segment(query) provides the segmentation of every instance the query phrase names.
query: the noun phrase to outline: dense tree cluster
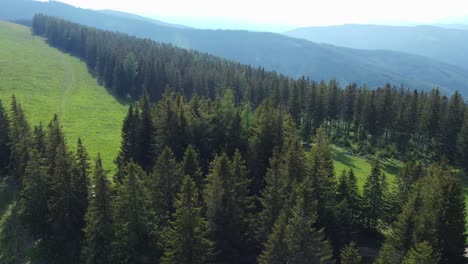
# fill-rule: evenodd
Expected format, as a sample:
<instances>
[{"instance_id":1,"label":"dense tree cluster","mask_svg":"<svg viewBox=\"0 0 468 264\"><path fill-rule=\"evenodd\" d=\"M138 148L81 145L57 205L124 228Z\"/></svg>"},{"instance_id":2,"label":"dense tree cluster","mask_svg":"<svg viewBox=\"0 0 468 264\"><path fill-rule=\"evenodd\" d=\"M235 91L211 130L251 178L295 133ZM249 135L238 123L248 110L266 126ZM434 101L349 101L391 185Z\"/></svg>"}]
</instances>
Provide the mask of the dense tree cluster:
<instances>
[{"instance_id":1,"label":"dense tree cluster","mask_svg":"<svg viewBox=\"0 0 468 264\"><path fill-rule=\"evenodd\" d=\"M122 148L116 160L117 170L113 178L102 166L100 156L96 158L94 170L90 169L90 160L80 139L75 153L69 152L58 118L54 117L45 130L39 125L31 131L19 104L14 99L10 112L0 109L7 121L0 132L10 129L4 140L12 149L26 149L24 174L17 174L15 152L10 153L7 175L19 181L21 192L19 215L20 222L37 242L47 263L336 263L360 263L360 254L354 242L363 237L386 233L377 263L418 263L423 260L432 263L464 263L465 232L465 207L462 183L447 164L436 165L426 168L420 163L408 162L396 180L395 189L390 187L377 159L361 192L353 171L344 171L340 177L335 176L332 157L325 128L318 128L311 151L304 148L292 116L267 100L254 111L245 105L236 105L229 89L224 96L216 100L204 99L197 96L186 103L182 96L167 92L162 100L153 105L145 97L131 107L122 127ZM141 124L146 110L151 122L149 133L158 144L150 145L151 160L141 154L141 143L129 134L142 135L147 127ZM226 135L234 125L240 138L235 145ZM166 138L179 130L185 131L184 141L179 142ZM29 138L14 142L14 131L21 131ZM203 138L192 135L195 131L204 131ZM185 124L181 127L169 125L167 121ZM173 152L173 148L184 150L179 154ZM223 115L240 117L224 119ZM200 139L211 143L204 146Z\"/></svg>"},{"instance_id":2,"label":"dense tree cluster","mask_svg":"<svg viewBox=\"0 0 468 264\"><path fill-rule=\"evenodd\" d=\"M397 89L388 85L375 91L350 85L342 90L335 81L317 83L303 79L294 80L261 70L239 65L209 56L115 33L96 30L38 14L33 21L33 31L48 38L50 43L85 59L92 71L119 97L140 100L130 106L122 126L122 144L115 160L116 170L113 176L102 167L101 158L97 156L92 171L89 157L80 139L74 154L69 150L57 116L44 128L40 125L31 129L20 104L13 98L9 113L0 105L0 160L2 177L10 177L20 185L19 219L43 253L42 258L49 263L360 263L359 239L363 237L384 238L377 263L464 263L465 235L465 209L463 187L452 166L466 164L468 144L468 117L462 97L457 92L449 99L435 90L429 93ZM362 191L358 187L356 175L351 169L336 177L329 140L365 154L398 155L408 161L392 186L380 167L377 155Z\"/></svg>"}]
</instances>

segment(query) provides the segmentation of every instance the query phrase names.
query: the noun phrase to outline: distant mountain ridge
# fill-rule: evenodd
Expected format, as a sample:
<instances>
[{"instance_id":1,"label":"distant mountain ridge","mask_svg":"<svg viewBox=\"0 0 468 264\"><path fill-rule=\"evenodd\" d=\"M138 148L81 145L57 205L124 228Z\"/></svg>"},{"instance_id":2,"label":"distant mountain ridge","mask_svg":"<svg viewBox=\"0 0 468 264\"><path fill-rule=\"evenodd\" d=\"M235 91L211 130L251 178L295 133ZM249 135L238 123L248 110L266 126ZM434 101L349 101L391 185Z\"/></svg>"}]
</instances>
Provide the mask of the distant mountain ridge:
<instances>
[{"instance_id":1,"label":"distant mountain ridge","mask_svg":"<svg viewBox=\"0 0 468 264\"><path fill-rule=\"evenodd\" d=\"M413 89L431 89L439 86L443 92L449 94L456 90L460 90L463 94L468 95L468 76L464 69L424 57L398 52L361 50L314 43L309 41L288 37L280 34L234 30L200 30L156 23L139 18L130 18L134 15L119 12L119 15L111 15L108 11L104 12L82 9L56 2L35 2L28 0L3 0L0 4L0 19L6 19L10 20L31 18L36 13L42 13L63 18L89 26L126 33L139 37L146 38L204 52L257 67L263 67L293 77L306 76L318 81L335 78L343 85L353 82L360 84L366 84L371 88L382 86L388 82L397 85L403 84L407 87Z\"/></svg>"},{"instance_id":2,"label":"distant mountain ridge","mask_svg":"<svg viewBox=\"0 0 468 264\"><path fill-rule=\"evenodd\" d=\"M191 27L176 24L168 23L158 20L141 16L129 13L119 11L111 10L99 10L99 12L109 15L118 16L123 18L132 19L136 19L141 20L147 22L153 23L160 26L165 26L177 28L189 28Z\"/></svg>"},{"instance_id":3,"label":"distant mountain ridge","mask_svg":"<svg viewBox=\"0 0 468 264\"><path fill-rule=\"evenodd\" d=\"M416 26L396 26L366 25L349 24L349 25L321 27L313 27L301 28L286 32L285 35L304 39L316 42L325 43L359 49L382 50L390 50L410 53L424 56L444 62L462 67L468 71L468 31L459 29L447 28L426 25Z\"/></svg>"}]
</instances>

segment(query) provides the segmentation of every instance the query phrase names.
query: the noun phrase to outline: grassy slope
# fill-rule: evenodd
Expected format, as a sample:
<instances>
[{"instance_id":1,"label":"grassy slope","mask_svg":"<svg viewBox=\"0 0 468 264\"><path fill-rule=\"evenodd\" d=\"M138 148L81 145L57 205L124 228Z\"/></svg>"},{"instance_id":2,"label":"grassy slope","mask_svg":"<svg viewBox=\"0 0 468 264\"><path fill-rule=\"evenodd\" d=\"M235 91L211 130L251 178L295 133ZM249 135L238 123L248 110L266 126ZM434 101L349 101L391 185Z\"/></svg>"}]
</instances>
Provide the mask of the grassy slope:
<instances>
[{"instance_id":1,"label":"grassy slope","mask_svg":"<svg viewBox=\"0 0 468 264\"><path fill-rule=\"evenodd\" d=\"M358 180L358 187L362 190L365 182L371 171L372 165L372 160L368 160L362 157L358 156L347 155L345 150L335 146L332 148L332 152L334 161L335 174L339 177L343 170L353 169L354 172ZM392 184L396 176L400 171L403 165L400 161L395 160L387 160L381 161L381 166L390 184Z\"/></svg>"},{"instance_id":2,"label":"grassy slope","mask_svg":"<svg viewBox=\"0 0 468 264\"><path fill-rule=\"evenodd\" d=\"M335 146L333 146L332 151L334 162L335 174L339 177L344 169L348 170L352 168L358 180L358 186L362 192L365 181L370 173L372 165L372 161L368 160L363 157L357 156L347 155L345 150ZM392 184L394 180L396 175L400 172L404 164L400 161L396 160L385 160L381 162L382 168L385 173L390 184ZM464 184L465 194L465 204L468 205L468 177L464 176L462 179ZM467 213L465 222L466 226L466 230L468 230L468 215ZM467 240L468 243L468 237Z\"/></svg>"},{"instance_id":3,"label":"grassy slope","mask_svg":"<svg viewBox=\"0 0 468 264\"><path fill-rule=\"evenodd\" d=\"M15 94L25 110L32 126L42 122L45 126L52 119L54 114L58 114L64 128L70 146L75 147L78 136L82 138L93 159L99 150L104 160L104 165L108 168L112 167L112 161L115 157L120 143L120 127L127 108L120 103L101 86L97 82L89 73L85 63L78 59L49 46L42 38L31 35L29 28L5 22L0 22L0 98L5 108L9 108L11 94Z\"/></svg>"}]
</instances>

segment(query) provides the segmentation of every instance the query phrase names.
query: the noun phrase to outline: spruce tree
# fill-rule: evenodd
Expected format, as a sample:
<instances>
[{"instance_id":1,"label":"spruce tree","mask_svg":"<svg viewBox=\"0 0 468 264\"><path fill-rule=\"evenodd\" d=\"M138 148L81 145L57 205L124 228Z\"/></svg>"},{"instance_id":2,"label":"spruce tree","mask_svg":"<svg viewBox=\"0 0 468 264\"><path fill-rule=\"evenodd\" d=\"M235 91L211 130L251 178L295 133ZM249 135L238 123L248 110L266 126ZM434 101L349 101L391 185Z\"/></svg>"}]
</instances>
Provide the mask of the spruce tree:
<instances>
[{"instance_id":1,"label":"spruce tree","mask_svg":"<svg viewBox=\"0 0 468 264\"><path fill-rule=\"evenodd\" d=\"M283 179L283 172L280 155L276 152L275 152L270 160L270 166L265 177L266 186L262 191L259 200L262 208L258 215L257 240L262 244L267 241L268 237L272 231L274 225L281 213L286 199L285 187L285 183Z\"/></svg>"},{"instance_id":2,"label":"spruce tree","mask_svg":"<svg viewBox=\"0 0 468 264\"><path fill-rule=\"evenodd\" d=\"M360 255L358 250L357 250L355 242L351 242L351 243L342 249L340 254L341 264L361 264L362 262L362 258Z\"/></svg>"},{"instance_id":3,"label":"spruce tree","mask_svg":"<svg viewBox=\"0 0 468 264\"><path fill-rule=\"evenodd\" d=\"M18 215L22 223L33 237L37 239L42 238L47 233L48 227L48 209L47 202L48 198L47 183L47 170L43 156L38 151L34 149L30 151L30 157L26 167L25 174L22 179L22 188L20 194L20 203Z\"/></svg>"},{"instance_id":4,"label":"spruce tree","mask_svg":"<svg viewBox=\"0 0 468 264\"><path fill-rule=\"evenodd\" d=\"M43 128L42 123L38 124L40 125L34 127L33 134L33 141L34 149L35 149L43 156L45 155L46 151L46 134Z\"/></svg>"},{"instance_id":5,"label":"spruce tree","mask_svg":"<svg viewBox=\"0 0 468 264\"><path fill-rule=\"evenodd\" d=\"M103 264L111 262L111 246L114 241L114 230L111 188L107 173L102 166L102 161L99 153L98 154L95 165L93 177L91 179L90 190L88 196L88 208L85 216L86 226L84 229L85 238L84 239L81 259L83 263L90 264Z\"/></svg>"},{"instance_id":6,"label":"spruce tree","mask_svg":"<svg viewBox=\"0 0 468 264\"><path fill-rule=\"evenodd\" d=\"M264 245L264 248L258 259L258 264L283 264L288 263L288 258L289 254L288 247L285 240L286 236L287 216L283 211L277 219L275 223L272 231Z\"/></svg>"},{"instance_id":7,"label":"spruce tree","mask_svg":"<svg viewBox=\"0 0 468 264\"><path fill-rule=\"evenodd\" d=\"M48 178L48 189L50 193L47 201L49 213L48 217L50 230L49 241L49 255L52 263L76 263L79 259L79 248L81 236L81 232L79 223L83 220L75 218L74 209L75 201L75 195L72 183L72 178L74 173L73 168L73 156L68 150L63 140L57 146L52 166L53 166L52 173Z\"/></svg>"},{"instance_id":8,"label":"spruce tree","mask_svg":"<svg viewBox=\"0 0 468 264\"><path fill-rule=\"evenodd\" d=\"M403 210L399 215L389 231L379 256L378 263L400 263L404 257L413 245L418 242L416 233L419 224L421 223L420 218L422 203L420 192L421 191L417 190L411 197L409 201L404 205Z\"/></svg>"},{"instance_id":9,"label":"spruce tree","mask_svg":"<svg viewBox=\"0 0 468 264\"><path fill-rule=\"evenodd\" d=\"M246 229L246 207L249 199L245 195L248 193L245 166L238 151L231 162L225 153L216 157L211 166L211 171L207 178L207 182L205 187L204 198L207 210L206 214L209 228L209 237L215 244L215 254L216 261L231 263L236 263L240 261L241 251L245 241Z\"/></svg>"},{"instance_id":10,"label":"spruce tree","mask_svg":"<svg viewBox=\"0 0 468 264\"><path fill-rule=\"evenodd\" d=\"M114 205L114 219L115 237L112 254L115 263L158 263L161 255L159 245L159 235L157 231L156 215L149 201L148 191L141 179L147 176L140 166L131 161L125 168L125 176L121 185L118 185L116 199Z\"/></svg>"},{"instance_id":11,"label":"spruce tree","mask_svg":"<svg viewBox=\"0 0 468 264\"><path fill-rule=\"evenodd\" d=\"M31 134L30 127L26 119L25 114L20 104L17 102L15 97L13 95L11 105L11 112L9 116L10 120L9 127L10 155L9 171L10 173L16 181L20 182L21 178L24 174L28 159L29 149L31 145Z\"/></svg>"},{"instance_id":12,"label":"spruce tree","mask_svg":"<svg viewBox=\"0 0 468 264\"><path fill-rule=\"evenodd\" d=\"M456 91L450 99L446 115L442 118L441 122L442 126L441 127L441 137L442 142L441 147L441 153L451 161L454 161L456 155L457 147L457 139L458 133L462 127L465 108L466 107L460 94Z\"/></svg>"},{"instance_id":13,"label":"spruce tree","mask_svg":"<svg viewBox=\"0 0 468 264\"><path fill-rule=\"evenodd\" d=\"M138 136L138 152L136 153L137 157L135 161L147 172L150 172L153 168L154 162L154 158L157 153L156 150L155 127L152 115L152 109L150 104L148 95L144 94L142 98L140 99L141 117Z\"/></svg>"},{"instance_id":14,"label":"spruce tree","mask_svg":"<svg viewBox=\"0 0 468 264\"><path fill-rule=\"evenodd\" d=\"M128 108L128 112L123 122L121 135L122 137L122 141L119 153L117 157L114 162L117 166L117 172L115 176L115 181L121 182L123 177L123 171L124 167L128 162L132 161L137 161L137 154L139 151L138 137L140 129L140 119L139 115L138 108L134 109L132 105Z\"/></svg>"},{"instance_id":15,"label":"spruce tree","mask_svg":"<svg viewBox=\"0 0 468 264\"><path fill-rule=\"evenodd\" d=\"M77 225L81 231L85 225L85 221L84 217L88 206L88 183L90 175L90 171L89 156L85 148L82 143L81 139L78 139L75 162L75 166L72 181L72 185L74 196L74 218L77 219Z\"/></svg>"},{"instance_id":16,"label":"spruce tree","mask_svg":"<svg viewBox=\"0 0 468 264\"><path fill-rule=\"evenodd\" d=\"M314 139L314 144L310 158L309 165L310 163L309 176L312 182L314 200L317 201L317 216L316 227L324 228L328 238L330 239L336 253L338 254L338 245L339 235L336 216L335 206L337 202L336 197L336 180L331 152L325 132L322 128L319 128Z\"/></svg>"},{"instance_id":17,"label":"spruce tree","mask_svg":"<svg viewBox=\"0 0 468 264\"><path fill-rule=\"evenodd\" d=\"M10 149L9 120L8 116L0 100L0 178L7 176L8 170L8 165L10 161Z\"/></svg>"},{"instance_id":18,"label":"spruce tree","mask_svg":"<svg viewBox=\"0 0 468 264\"><path fill-rule=\"evenodd\" d=\"M316 203L313 199L312 186L310 181L306 178L304 182L299 185L295 191L297 192L295 203L292 209L291 214L286 227L286 233L285 238L288 250L288 259L287 263L295 263L299 264L314 263L334 263L332 249L329 243L325 238L322 230L316 230L314 227L317 217L316 210Z\"/></svg>"},{"instance_id":19,"label":"spruce tree","mask_svg":"<svg viewBox=\"0 0 468 264\"><path fill-rule=\"evenodd\" d=\"M463 123L460 131L457 138L457 163L461 165L464 169L468 169L468 113L465 113L465 115Z\"/></svg>"},{"instance_id":20,"label":"spruce tree","mask_svg":"<svg viewBox=\"0 0 468 264\"><path fill-rule=\"evenodd\" d=\"M206 227L206 221L201 215L201 207L199 201L197 188L195 183L189 176L185 176L175 202L175 211L173 219L170 223L170 228L167 234L167 240L165 244L164 256L162 260L163 264L202 264L207 262L211 249L211 243L207 238Z\"/></svg>"},{"instance_id":21,"label":"spruce tree","mask_svg":"<svg viewBox=\"0 0 468 264\"><path fill-rule=\"evenodd\" d=\"M361 212L361 208L362 198L359 192L357 184L357 179L354 173L353 169L350 169L347 176L348 176L348 188L349 198L347 199L349 203L350 208L354 223L357 224L359 216Z\"/></svg>"},{"instance_id":22,"label":"spruce tree","mask_svg":"<svg viewBox=\"0 0 468 264\"><path fill-rule=\"evenodd\" d=\"M150 185L153 205L160 219L160 227L164 228L168 227L170 217L174 211L173 203L180 186L182 179L178 169L177 163L171 150L167 146L158 157L155 163L152 175L150 179Z\"/></svg>"},{"instance_id":23,"label":"spruce tree","mask_svg":"<svg viewBox=\"0 0 468 264\"><path fill-rule=\"evenodd\" d=\"M183 159L180 164L180 174L183 176L189 176L195 181L198 191L199 189L200 191L203 186L203 175L200 167L198 154L195 149L192 145L189 145L185 150Z\"/></svg>"},{"instance_id":24,"label":"spruce tree","mask_svg":"<svg viewBox=\"0 0 468 264\"><path fill-rule=\"evenodd\" d=\"M434 252L432 248L429 243L425 242L423 242L414 246L408 253L403 260L401 264L435 264L439 263L438 258Z\"/></svg>"},{"instance_id":25,"label":"spruce tree","mask_svg":"<svg viewBox=\"0 0 468 264\"><path fill-rule=\"evenodd\" d=\"M372 166L371 174L368 177L364 186L363 199L363 214L365 227L372 230L376 230L378 224L382 217L383 208L384 204L384 193L383 188L382 175L379 162L375 160Z\"/></svg>"}]
</instances>

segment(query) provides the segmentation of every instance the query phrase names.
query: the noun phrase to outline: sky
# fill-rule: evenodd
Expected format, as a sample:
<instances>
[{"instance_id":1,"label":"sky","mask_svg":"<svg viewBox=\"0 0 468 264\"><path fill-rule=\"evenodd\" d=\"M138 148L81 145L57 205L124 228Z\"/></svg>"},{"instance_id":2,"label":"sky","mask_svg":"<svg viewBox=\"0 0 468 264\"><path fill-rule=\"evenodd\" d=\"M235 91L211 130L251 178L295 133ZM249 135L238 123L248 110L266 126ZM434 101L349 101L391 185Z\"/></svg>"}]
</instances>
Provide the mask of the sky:
<instances>
[{"instance_id":1,"label":"sky","mask_svg":"<svg viewBox=\"0 0 468 264\"><path fill-rule=\"evenodd\" d=\"M249 25L260 27L295 27L349 24L394 24L417 23L430 23L443 20L449 17L468 16L468 0L462 0L364 0L237 0L233 1L215 0L133 0L129 1L121 0L59 0L78 7L96 9L110 9L138 14L163 20L174 23L193 23L206 24L206 28L221 27Z\"/></svg>"}]
</instances>

